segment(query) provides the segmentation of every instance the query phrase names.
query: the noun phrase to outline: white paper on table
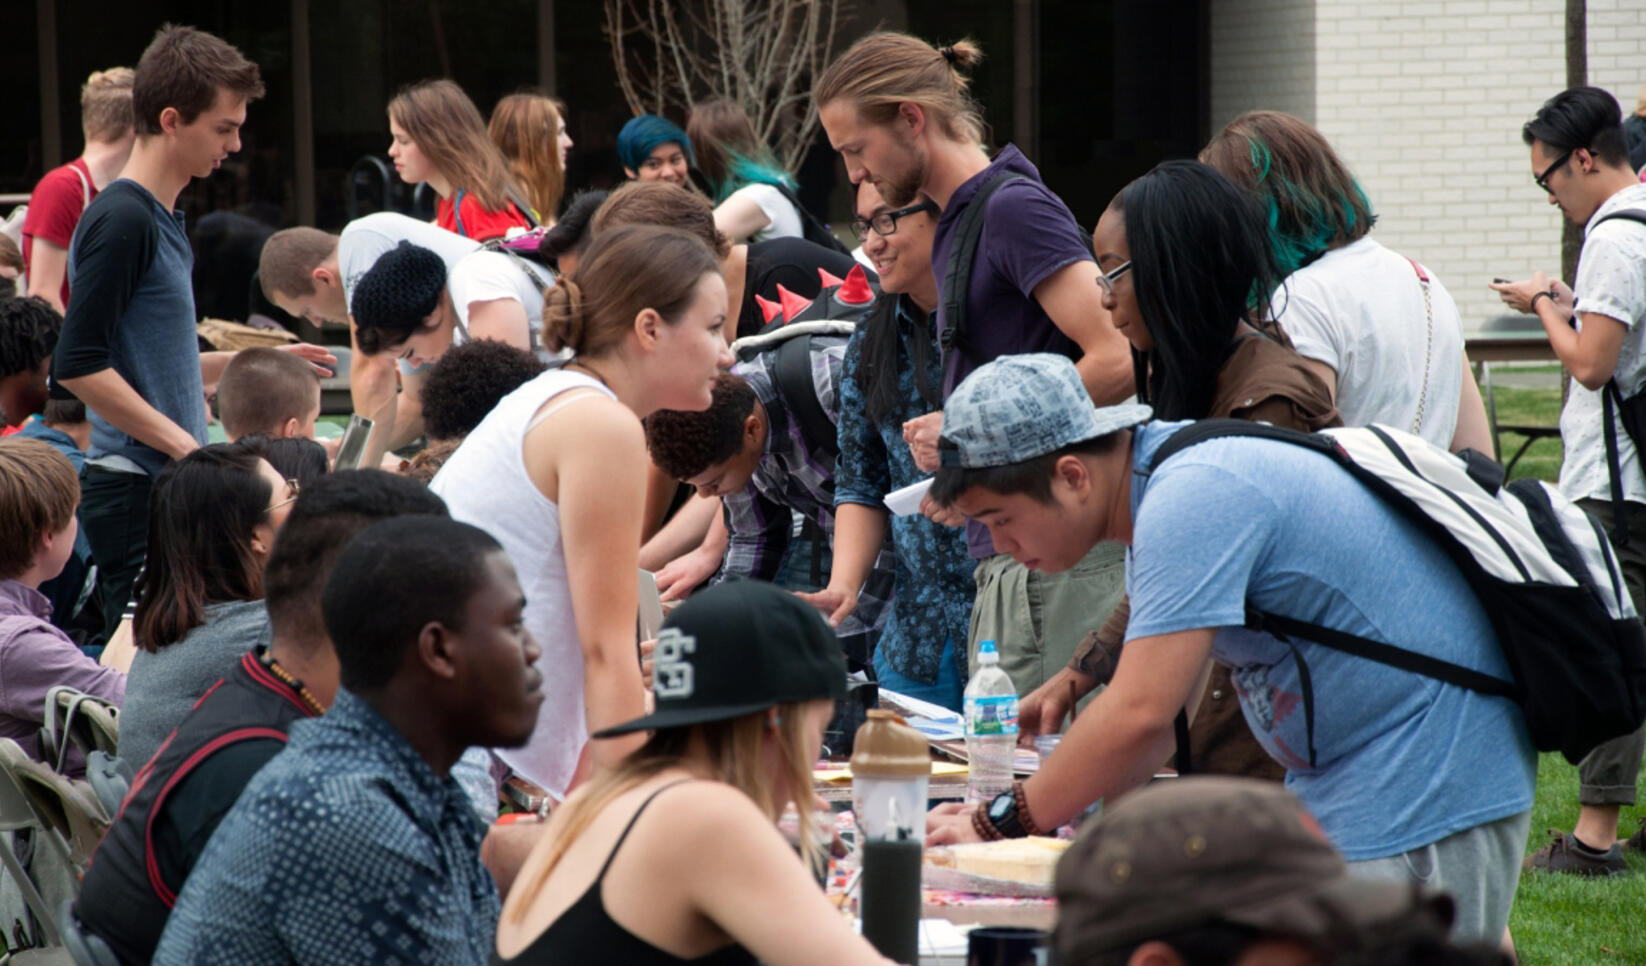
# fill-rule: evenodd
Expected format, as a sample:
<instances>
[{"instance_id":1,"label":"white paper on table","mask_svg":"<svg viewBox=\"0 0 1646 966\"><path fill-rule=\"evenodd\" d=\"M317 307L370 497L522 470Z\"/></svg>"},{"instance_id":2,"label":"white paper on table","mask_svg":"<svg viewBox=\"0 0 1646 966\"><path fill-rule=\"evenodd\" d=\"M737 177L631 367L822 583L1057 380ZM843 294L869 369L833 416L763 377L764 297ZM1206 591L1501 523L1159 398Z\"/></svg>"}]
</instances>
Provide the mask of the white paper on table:
<instances>
[{"instance_id":1,"label":"white paper on table","mask_svg":"<svg viewBox=\"0 0 1646 966\"><path fill-rule=\"evenodd\" d=\"M932 477L920 482L903 487L886 494L883 501L893 514L900 516L914 515L920 513L920 506L932 483Z\"/></svg>"}]
</instances>

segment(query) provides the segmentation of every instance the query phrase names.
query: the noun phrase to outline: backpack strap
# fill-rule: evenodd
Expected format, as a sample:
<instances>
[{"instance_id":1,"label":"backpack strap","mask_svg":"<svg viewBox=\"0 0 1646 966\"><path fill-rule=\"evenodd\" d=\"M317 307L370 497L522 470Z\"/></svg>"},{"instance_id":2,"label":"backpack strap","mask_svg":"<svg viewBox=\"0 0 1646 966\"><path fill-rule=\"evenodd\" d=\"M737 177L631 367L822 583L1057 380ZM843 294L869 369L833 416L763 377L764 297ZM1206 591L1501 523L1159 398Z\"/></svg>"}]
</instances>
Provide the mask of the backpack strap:
<instances>
[{"instance_id":1,"label":"backpack strap","mask_svg":"<svg viewBox=\"0 0 1646 966\"><path fill-rule=\"evenodd\" d=\"M1616 416L1623 406L1621 393L1614 378L1608 380L1602 390L1603 418L1603 433L1609 479L1610 500L1613 514L1613 541L1618 550L1630 545L1621 475L1622 471L1616 435Z\"/></svg>"},{"instance_id":2,"label":"backpack strap","mask_svg":"<svg viewBox=\"0 0 1646 966\"><path fill-rule=\"evenodd\" d=\"M461 204L465 197L466 193L463 189L457 189L453 197L453 209L456 233L464 237L468 237L463 225L461 217Z\"/></svg>"},{"instance_id":3,"label":"backpack strap","mask_svg":"<svg viewBox=\"0 0 1646 966\"><path fill-rule=\"evenodd\" d=\"M1610 220L1626 220L1646 225L1646 209L1623 209L1609 214L1597 220L1594 224L1597 225Z\"/></svg>"},{"instance_id":4,"label":"backpack strap","mask_svg":"<svg viewBox=\"0 0 1646 966\"><path fill-rule=\"evenodd\" d=\"M978 190L959 217L948 253L940 296L942 330L940 340L943 356L943 375L945 387L953 373L956 351L974 356L967 339L967 299L969 283L986 218L987 203L995 192L1009 183L1031 180L1024 176L1007 172L995 176Z\"/></svg>"}]
</instances>

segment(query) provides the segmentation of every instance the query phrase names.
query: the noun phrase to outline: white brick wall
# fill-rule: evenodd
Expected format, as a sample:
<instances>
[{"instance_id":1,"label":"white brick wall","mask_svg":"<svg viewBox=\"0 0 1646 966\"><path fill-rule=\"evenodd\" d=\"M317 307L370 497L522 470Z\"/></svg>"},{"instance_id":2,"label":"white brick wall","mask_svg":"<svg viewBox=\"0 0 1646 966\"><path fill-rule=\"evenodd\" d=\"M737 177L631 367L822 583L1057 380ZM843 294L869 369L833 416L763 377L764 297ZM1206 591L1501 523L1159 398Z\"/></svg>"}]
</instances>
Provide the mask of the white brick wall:
<instances>
[{"instance_id":1,"label":"white brick wall","mask_svg":"<svg viewBox=\"0 0 1646 966\"><path fill-rule=\"evenodd\" d=\"M1427 264L1450 290L1469 329L1502 312L1501 303L1484 285L1495 275L1521 277L1536 269L1559 272L1560 215L1531 183L1530 160L1519 130L1547 97L1564 88L1562 0L1300 0L1215 0L1212 12L1212 116L1214 130L1245 109L1275 108L1312 120L1355 172L1379 216L1377 239ZM1588 0L1589 82L1610 90L1629 111L1646 81L1646 0ZM1294 51L1299 38L1313 38L1312 58ZM1313 74L1312 83L1298 73L1304 62Z\"/></svg>"}]
</instances>

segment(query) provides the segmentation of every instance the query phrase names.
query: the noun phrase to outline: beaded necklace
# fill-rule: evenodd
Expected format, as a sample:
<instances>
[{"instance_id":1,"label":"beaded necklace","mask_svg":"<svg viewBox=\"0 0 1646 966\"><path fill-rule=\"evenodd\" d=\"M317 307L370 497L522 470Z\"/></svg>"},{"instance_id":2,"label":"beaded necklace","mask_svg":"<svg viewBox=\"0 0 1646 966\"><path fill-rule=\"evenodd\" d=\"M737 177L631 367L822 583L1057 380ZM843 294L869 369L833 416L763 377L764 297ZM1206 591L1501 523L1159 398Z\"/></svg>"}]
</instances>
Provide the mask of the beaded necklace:
<instances>
[{"instance_id":1,"label":"beaded necklace","mask_svg":"<svg viewBox=\"0 0 1646 966\"><path fill-rule=\"evenodd\" d=\"M260 657L261 663L277 678L297 693L311 713L317 717L325 713L326 708L314 696L302 682L298 680L276 662L270 653L265 651Z\"/></svg>"}]
</instances>

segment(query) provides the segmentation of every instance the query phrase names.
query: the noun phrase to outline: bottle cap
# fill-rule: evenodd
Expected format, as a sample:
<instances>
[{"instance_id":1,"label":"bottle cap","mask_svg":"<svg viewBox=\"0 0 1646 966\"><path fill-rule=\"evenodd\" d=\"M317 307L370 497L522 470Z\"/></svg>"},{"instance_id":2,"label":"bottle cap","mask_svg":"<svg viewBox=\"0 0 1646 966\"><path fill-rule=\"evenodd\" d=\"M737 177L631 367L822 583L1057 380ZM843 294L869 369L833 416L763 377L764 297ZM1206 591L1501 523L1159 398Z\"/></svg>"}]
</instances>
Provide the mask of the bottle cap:
<instances>
[{"instance_id":1,"label":"bottle cap","mask_svg":"<svg viewBox=\"0 0 1646 966\"><path fill-rule=\"evenodd\" d=\"M867 721L856 731L851 766L853 775L869 778L900 778L929 776L931 772L931 756L926 738L917 730L907 725L901 717L888 710L874 709L867 712Z\"/></svg>"}]
</instances>

